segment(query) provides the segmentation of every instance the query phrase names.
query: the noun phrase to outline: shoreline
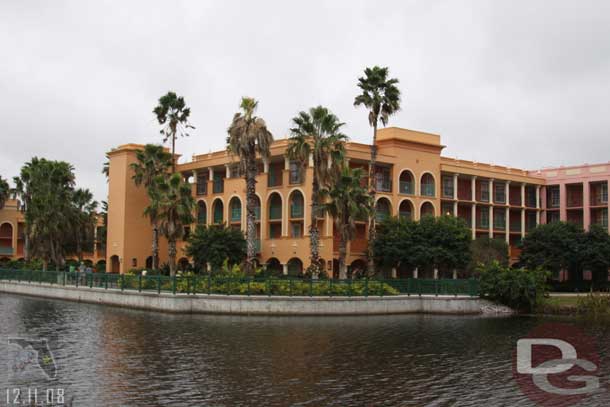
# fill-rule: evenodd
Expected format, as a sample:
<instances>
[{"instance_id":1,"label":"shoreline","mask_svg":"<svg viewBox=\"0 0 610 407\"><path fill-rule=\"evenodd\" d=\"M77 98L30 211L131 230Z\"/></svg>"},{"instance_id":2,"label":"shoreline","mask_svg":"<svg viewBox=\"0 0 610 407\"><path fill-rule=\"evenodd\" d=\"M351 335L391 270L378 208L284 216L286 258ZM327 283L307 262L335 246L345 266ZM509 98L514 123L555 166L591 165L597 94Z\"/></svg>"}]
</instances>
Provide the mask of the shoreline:
<instances>
[{"instance_id":1,"label":"shoreline","mask_svg":"<svg viewBox=\"0 0 610 407\"><path fill-rule=\"evenodd\" d=\"M34 283L7 281L0 281L0 292L46 298L105 305L161 312L187 314L263 315L313 316L385 315L422 313L427 314L458 315L508 315L514 313L509 308L494 304L478 297L446 295L402 295L378 297L347 297L339 296L327 297L279 296L203 294L179 294L122 291L118 289L92 288L58 286L44 283Z\"/></svg>"}]
</instances>

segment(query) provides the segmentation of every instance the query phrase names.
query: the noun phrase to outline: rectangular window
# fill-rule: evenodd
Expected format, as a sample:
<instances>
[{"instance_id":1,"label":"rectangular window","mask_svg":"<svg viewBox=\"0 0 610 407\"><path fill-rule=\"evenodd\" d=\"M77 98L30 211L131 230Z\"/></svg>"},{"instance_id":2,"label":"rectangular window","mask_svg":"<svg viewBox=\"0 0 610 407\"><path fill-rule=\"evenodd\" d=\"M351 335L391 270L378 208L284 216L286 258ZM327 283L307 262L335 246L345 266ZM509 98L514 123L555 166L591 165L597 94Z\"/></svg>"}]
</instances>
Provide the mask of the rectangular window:
<instances>
[{"instance_id":1,"label":"rectangular window","mask_svg":"<svg viewBox=\"0 0 610 407\"><path fill-rule=\"evenodd\" d=\"M451 198L451 200L454 196L454 185L453 176L443 176L442 179L442 193L444 198Z\"/></svg>"},{"instance_id":2,"label":"rectangular window","mask_svg":"<svg viewBox=\"0 0 610 407\"><path fill-rule=\"evenodd\" d=\"M506 191L505 189L506 187L504 183L494 183L494 203L506 203Z\"/></svg>"},{"instance_id":3,"label":"rectangular window","mask_svg":"<svg viewBox=\"0 0 610 407\"><path fill-rule=\"evenodd\" d=\"M608 203L608 184L606 183L604 183L600 185L600 197L601 203L605 204Z\"/></svg>"},{"instance_id":4,"label":"rectangular window","mask_svg":"<svg viewBox=\"0 0 610 407\"><path fill-rule=\"evenodd\" d=\"M482 181L480 184L480 201L485 202L489 202L489 183L486 181Z\"/></svg>"},{"instance_id":5,"label":"rectangular window","mask_svg":"<svg viewBox=\"0 0 610 407\"><path fill-rule=\"evenodd\" d=\"M301 184L303 181L303 168L300 163L295 161L291 161L290 164L290 184Z\"/></svg>"},{"instance_id":6,"label":"rectangular window","mask_svg":"<svg viewBox=\"0 0 610 407\"><path fill-rule=\"evenodd\" d=\"M489 226L489 208L487 207L482 207L480 208L479 219L479 223L478 227L481 228L488 228Z\"/></svg>"},{"instance_id":7,"label":"rectangular window","mask_svg":"<svg viewBox=\"0 0 610 407\"><path fill-rule=\"evenodd\" d=\"M552 223L559 222L560 220L560 215L559 211L547 211L547 223Z\"/></svg>"},{"instance_id":8,"label":"rectangular window","mask_svg":"<svg viewBox=\"0 0 610 407\"><path fill-rule=\"evenodd\" d=\"M560 205L560 190L559 186L551 186L547 188L547 203L548 207L553 208L558 208Z\"/></svg>"},{"instance_id":9,"label":"rectangular window","mask_svg":"<svg viewBox=\"0 0 610 407\"><path fill-rule=\"evenodd\" d=\"M224 179L220 173L215 173L214 176L213 189L213 193L223 193L224 191Z\"/></svg>"},{"instance_id":10,"label":"rectangular window","mask_svg":"<svg viewBox=\"0 0 610 407\"><path fill-rule=\"evenodd\" d=\"M535 208L537 206L536 203L536 187L526 187L526 205L529 207Z\"/></svg>"},{"instance_id":11,"label":"rectangular window","mask_svg":"<svg viewBox=\"0 0 610 407\"><path fill-rule=\"evenodd\" d=\"M382 192L391 192L391 181L390 168L386 167L376 167L375 182L376 180L376 190Z\"/></svg>"},{"instance_id":12,"label":"rectangular window","mask_svg":"<svg viewBox=\"0 0 610 407\"><path fill-rule=\"evenodd\" d=\"M197 173L196 183L197 185L196 189L197 191L197 195L206 195L207 193L208 179L208 174L204 172L201 172Z\"/></svg>"},{"instance_id":13,"label":"rectangular window","mask_svg":"<svg viewBox=\"0 0 610 407\"><path fill-rule=\"evenodd\" d=\"M294 238L299 238L303 236L303 230L302 223L300 222L292 222L291 225L291 237Z\"/></svg>"},{"instance_id":14,"label":"rectangular window","mask_svg":"<svg viewBox=\"0 0 610 407\"><path fill-rule=\"evenodd\" d=\"M505 224L506 219L505 212L504 210L497 210L499 211L494 211L494 229L503 230L505 230L506 222Z\"/></svg>"},{"instance_id":15,"label":"rectangular window","mask_svg":"<svg viewBox=\"0 0 610 407\"><path fill-rule=\"evenodd\" d=\"M281 223L271 223L269 226L269 238L272 239L277 239L281 237Z\"/></svg>"}]
</instances>

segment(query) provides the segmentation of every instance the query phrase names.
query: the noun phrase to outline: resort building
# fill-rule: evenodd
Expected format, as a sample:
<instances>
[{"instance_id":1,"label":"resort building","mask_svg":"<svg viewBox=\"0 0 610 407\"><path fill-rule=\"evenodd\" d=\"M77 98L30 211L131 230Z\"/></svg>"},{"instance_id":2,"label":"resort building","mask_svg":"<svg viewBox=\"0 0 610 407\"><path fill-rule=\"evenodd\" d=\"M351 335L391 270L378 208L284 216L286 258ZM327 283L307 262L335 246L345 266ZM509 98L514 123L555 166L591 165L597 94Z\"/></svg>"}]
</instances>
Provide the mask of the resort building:
<instances>
[{"instance_id":1,"label":"resort building","mask_svg":"<svg viewBox=\"0 0 610 407\"><path fill-rule=\"evenodd\" d=\"M439 135L392 127L379 130L377 139L378 157L375 176L377 217L380 221L389 216L399 216L416 220L426 215L450 214L464 219L471 229L473 238L485 236L506 240L509 244L511 259L516 260L519 254L517 245L530 229L541 223L563 220L577 223L586 228L593 222L608 227L608 211L607 194L610 177L610 164L531 171L455 159L441 156L443 148ZM256 190L258 205L256 211L259 261L286 274L300 274L309 264L309 248L308 229L311 203L312 159L303 167L302 163L291 161L286 155L288 139L273 142L269 161L260 160ZM150 267L152 231L149 220L142 215L147 202L146 191L134 185L130 164L136 162L136 152L144 146L127 143L107 153L110 165L108 205L107 270L113 272L125 272L132 268ZM192 193L196 200L195 225L227 224L245 231L245 183L236 159L224 151L193 156L192 161L177 165L177 169L192 186ZM328 275L337 273L338 240L333 221L327 216L317 220L321 234L320 255ZM356 237L348 246L347 262L352 269L366 267L367 224L362 222L357 224ZM368 171L370 145L348 141L346 148L350 167L361 167ZM184 242L178 244L179 263L184 266L190 261L183 252ZM160 263L167 261L167 243L160 239Z\"/></svg>"},{"instance_id":2,"label":"resort building","mask_svg":"<svg viewBox=\"0 0 610 407\"><path fill-rule=\"evenodd\" d=\"M24 260L25 256L25 239L24 235L25 225L25 219L18 200L12 199L8 199L0 212L0 268L4 262L12 260ZM99 216L94 238L94 251L83 253L83 259L91 261L94 264L106 264L106 253L105 248L98 236L98 232L103 225L103 218ZM69 260L76 259L76 256L71 256L66 259Z\"/></svg>"}]
</instances>

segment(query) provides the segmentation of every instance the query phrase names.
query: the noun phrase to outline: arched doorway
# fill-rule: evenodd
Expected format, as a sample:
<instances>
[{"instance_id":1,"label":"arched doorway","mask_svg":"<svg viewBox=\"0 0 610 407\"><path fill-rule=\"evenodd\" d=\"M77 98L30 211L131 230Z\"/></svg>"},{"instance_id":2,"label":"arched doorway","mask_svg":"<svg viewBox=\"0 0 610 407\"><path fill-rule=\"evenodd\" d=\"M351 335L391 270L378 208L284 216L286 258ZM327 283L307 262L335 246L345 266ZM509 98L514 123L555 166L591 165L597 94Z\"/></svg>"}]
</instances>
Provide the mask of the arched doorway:
<instances>
[{"instance_id":1,"label":"arched doorway","mask_svg":"<svg viewBox=\"0 0 610 407\"><path fill-rule=\"evenodd\" d=\"M413 204L407 198L400 203L399 210L399 216L401 219L412 220L414 219L413 212L414 214L413 208Z\"/></svg>"},{"instance_id":2,"label":"arched doorway","mask_svg":"<svg viewBox=\"0 0 610 407\"><path fill-rule=\"evenodd\" d=\"M434 216L435 214L434 206L429 202L424 202L421 207L420 213L421 215L421 217L428 216Z\"/></svg>"},{"instance_id":3,"label":"arched doorway","mask_svg":"<svg viewBox=\"0 0 610 407\"><path fill-rule=\"evenodd\" d=\"M153 258L152 256L148 256L146 259L145 264L145 268L148 269L152 269L153 265Z\"/></svg>"},{"instance_id":4,"label":"arched doorway","mask_svg":"<svg viewBox=\"0 0 610 407\"><path fill-rule=\"evenodd\" d=\"M266 265L266 270L269 275L274 276L281 276L283 271L282 265L281 265L280 261L276 258L271 258L267 260Z\"/></svg>"},{"instance_id":5,"label":"arched doorway","mask_svg":"<svg viewBox=\"0 0 610 407\"><path fill-rule=\"evenodd\" d=\"M365 261L361 259L355 259L351 264L348 270L348 278L355 278L363 276L367 269L367 265Z\"/></svg>"},{"instance_id":6,"label":"arched doorway","mask_svg":"<svg viewBox=\"0 0 610 407\"><path fill-rule=\"evenodd\" d=\"M187 271L189 268L190 264L188 259L184 257L183 257L179 259L178 264L178 269L182 271Z\"/></svg>"},{"instance_id":7,"label":"arched doorway","mask_svg":"<svg viewBox=\"0 0 610 407\"><path fill-rule=\"evenodd\" d=\"M113 273L119 273L120 271L120 263L118 255L112 255L110 259L111 265L110 272Z\"/></svg>"},{"instance_id":8,"label":"arched doorway","mask_svg":"<svg viewBox=\"0 0 610 407\"><path fill-rule=\"evenodd\" d=\"M377 222L382 222L387 219L391 216L391 205L388 199L384 197L382 197L377 201L376 206L376 218L375 218Z\"/></svg>"},{"instance_id":9,"label":"arched doorway","mask_svg":"<svg viewBox=\"0 0 610 407\"><path fill-rule=\"evenodd\" d=\"M197 223L201 225L206 225L207 221L207 209L206 205L204 201L198 201L197 206Z\"/></svg>"},{"instance_id":10,"label":"arched doorway","mask_svg":"<svg viewBox=\"0 0 610 407\"><path fill-rule=\"evenodd\" d=\"M101 273L106 272L106 261L104 260L99 260L96 265L96 271Z\"/></svg>"},{"instance_id":11,"label":"arched doorway","mask_svg":"<svg viewBox=\"0 0 610 407\"><path fill-rule=\"evenodd\" d=\"M297 258L293 258L288 261L288 275L293 277L297 277L302 276L303 272L303 264L301 260Z\"/></svg>"}]
</instances>

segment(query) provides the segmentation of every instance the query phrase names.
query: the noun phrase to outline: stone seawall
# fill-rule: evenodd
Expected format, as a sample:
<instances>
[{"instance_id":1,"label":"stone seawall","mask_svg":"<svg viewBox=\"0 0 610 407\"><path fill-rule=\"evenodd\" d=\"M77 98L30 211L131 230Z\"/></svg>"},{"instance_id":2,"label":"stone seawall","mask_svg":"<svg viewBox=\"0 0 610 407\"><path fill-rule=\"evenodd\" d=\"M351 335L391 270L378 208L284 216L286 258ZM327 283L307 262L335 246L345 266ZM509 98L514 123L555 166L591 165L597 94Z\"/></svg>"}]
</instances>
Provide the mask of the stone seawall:
<instances>
[{"instance_id":1,"label":"stone seawall","mask_svg":"<svg viewBox=\"0 0 610 407\"><path fill-rule=\"evenodd\" d=\"M376 297L309 297L259 296L200 294L196 295L123 291L116 289L69 287L45 284L8 281L0 281L0 292L81 302L110 305L138 309L179 313L262 315L373 315L419 313L446 314L459 314L504 313L510 310L495 307L487 301L476 297L462 296L425 296L408 295Z\"/></svg>"}]
</instances>

